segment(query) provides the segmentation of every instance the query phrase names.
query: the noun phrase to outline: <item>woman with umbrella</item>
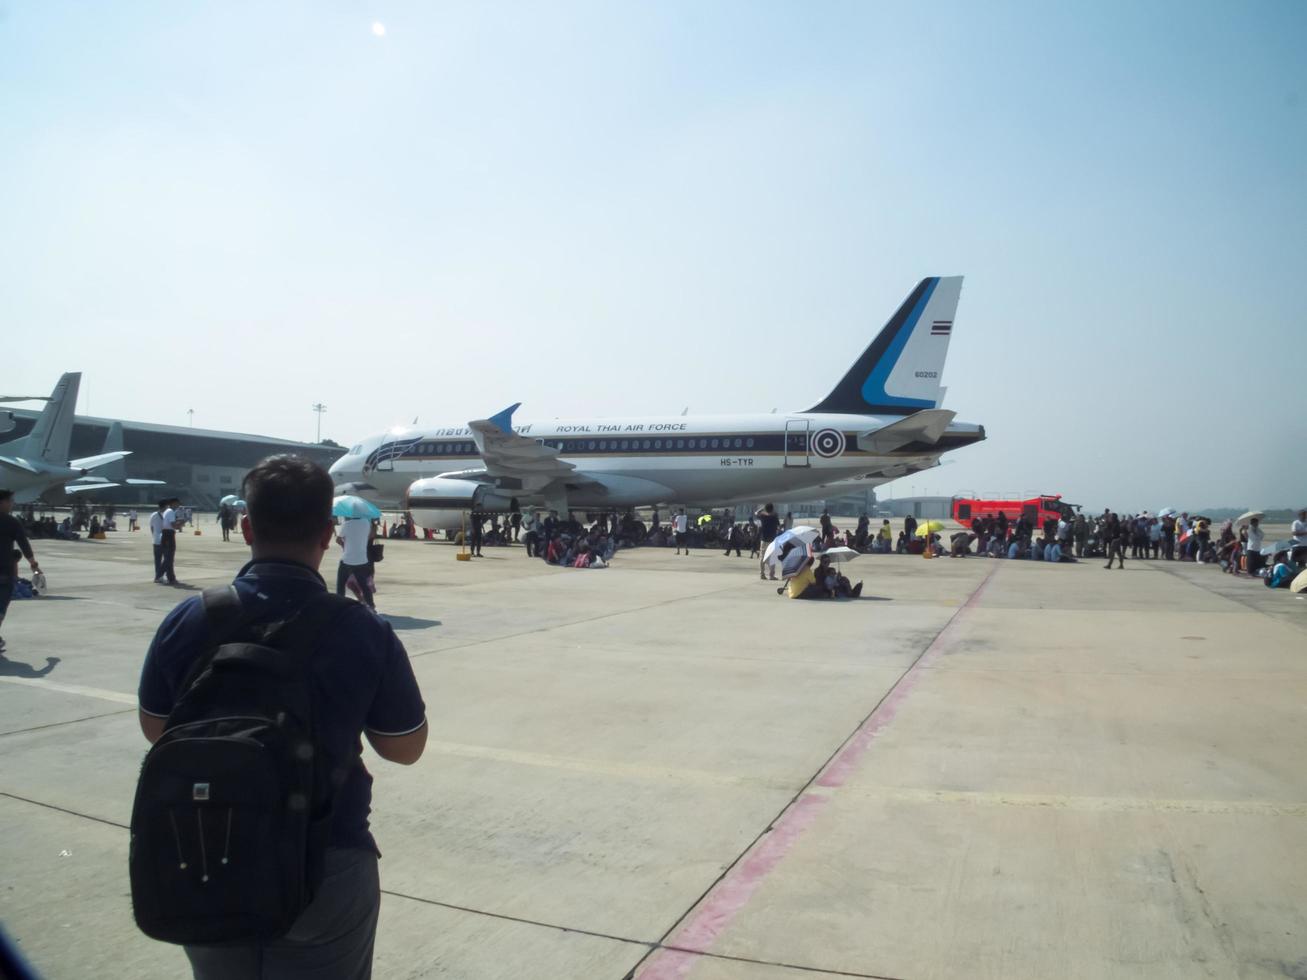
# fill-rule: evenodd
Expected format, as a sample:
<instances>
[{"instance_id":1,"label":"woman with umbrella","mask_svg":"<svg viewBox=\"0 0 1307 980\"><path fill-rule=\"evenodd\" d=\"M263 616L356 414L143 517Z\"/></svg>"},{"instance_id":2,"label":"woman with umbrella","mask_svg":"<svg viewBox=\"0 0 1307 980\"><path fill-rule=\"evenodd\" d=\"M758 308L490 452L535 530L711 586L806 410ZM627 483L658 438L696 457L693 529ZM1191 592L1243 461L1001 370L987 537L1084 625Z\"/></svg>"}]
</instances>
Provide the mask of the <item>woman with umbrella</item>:
<instances>
[{"instance_id":1,"label":"woman with umbrella","mask_svg":"<svg viewBox=\"0 0 1307 980\"><path fill-rule=\"evenodd\" d=\"M338 568L336 588L337 595L344 595L349 582L353 581L360 600L375 609L373 580L374 568L370 553L376 530L373 521L381 516L379 508L358 496L347 495L336 498L333 502L332 515L341 519L336 540L343 550Z\"/></svg>"}]
</instances>

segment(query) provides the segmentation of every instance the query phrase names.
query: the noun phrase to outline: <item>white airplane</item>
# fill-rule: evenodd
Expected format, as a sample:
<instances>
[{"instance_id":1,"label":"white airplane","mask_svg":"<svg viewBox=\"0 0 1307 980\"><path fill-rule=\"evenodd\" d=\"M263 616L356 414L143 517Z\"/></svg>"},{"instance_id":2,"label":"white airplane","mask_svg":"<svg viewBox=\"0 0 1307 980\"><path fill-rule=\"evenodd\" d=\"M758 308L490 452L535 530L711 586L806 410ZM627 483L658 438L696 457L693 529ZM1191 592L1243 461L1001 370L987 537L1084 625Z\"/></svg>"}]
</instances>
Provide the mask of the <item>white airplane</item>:
<instances>
[{"instance_id":1,"label":"white airplane","mask_svg":"<svg viewBox=\"0 0 1307 980\"><path fill-rule=\"evenodd\" d=\"M920 282L831 393L811 409L794 413L575 419L513 424L516 404L491 417L462 424L390 430L353 446L331 469L338 493L356 493L384 507L408 509L419 526L438 529L458 528L467 512L499 513L539 507L559 512L624 510L647 505L704 506L783 498L853 480L865 488L937 465L942 454L985 439L984 426L954 421L954 412L939 408L944 394L941 379L962 282L960 277L930 277Z\"/></svg>"},{"instance_id":2,"label":"white airplane","mask_svg":"<svg viewBox=\"0 0 1307 980\"><path fill-rule=\"evenodd\" d=\"M63 486L66 492L73 493L115 485L104 482L65 486L86 477L92 470L117 461L131 454L126 451L108 452L86 458L68 461L68 454L81 373L63 374L28 436L0 444L0 488L12 490L17 503L35 502L46 489Z\"/></svg>"}]
</instances>

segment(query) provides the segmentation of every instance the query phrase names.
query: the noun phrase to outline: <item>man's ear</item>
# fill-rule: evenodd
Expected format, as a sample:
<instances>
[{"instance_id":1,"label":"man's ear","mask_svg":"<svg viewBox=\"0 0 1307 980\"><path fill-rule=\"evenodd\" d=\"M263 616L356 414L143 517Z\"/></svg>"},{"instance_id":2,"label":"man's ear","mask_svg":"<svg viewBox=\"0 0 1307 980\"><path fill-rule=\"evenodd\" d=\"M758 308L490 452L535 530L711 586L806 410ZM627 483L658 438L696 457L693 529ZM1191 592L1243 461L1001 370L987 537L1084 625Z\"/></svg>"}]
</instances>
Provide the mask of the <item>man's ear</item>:
<instances>
[{"instance_id":1,"label":"man's ear","mask_svg":"<svg viewBox=\"0 0 1307 980\"><path fill-rule=\"evenodd\" d=\"M243 537L247 544L253 544L253 539L250 521L248 514L242 514L240 521L240 526Z\"/></svg>"}]
</instances>

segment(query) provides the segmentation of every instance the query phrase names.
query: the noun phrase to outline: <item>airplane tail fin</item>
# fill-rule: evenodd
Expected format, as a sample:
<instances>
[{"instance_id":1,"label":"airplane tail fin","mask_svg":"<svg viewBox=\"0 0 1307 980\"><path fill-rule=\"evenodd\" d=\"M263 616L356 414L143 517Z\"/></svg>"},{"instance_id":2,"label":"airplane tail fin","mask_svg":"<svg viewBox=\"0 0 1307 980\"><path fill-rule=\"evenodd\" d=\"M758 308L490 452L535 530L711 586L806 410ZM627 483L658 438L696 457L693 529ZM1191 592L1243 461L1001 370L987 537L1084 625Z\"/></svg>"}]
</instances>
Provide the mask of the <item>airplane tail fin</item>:
<instances>
[{"instance_id":1,"label":"airplane tail fin","mask_svg":"<svg viewBox=\"0 0 1307 980\"><path fill-rule=\"evenodd\" d=\"M20 454L29 459L53 462L61 466L67 464L74 418L74 414L81 378L80 371L62 375L44 409L24 441Z\"/></svg>"},{"instance_id":2,"label":"airplane tail fin","mask_svg":"<svg viewBox=\"0 0 1307 980\"><path fill-rule=\"evenodd\" d=\"M946 392L941 381L963 277L928 277L919 283L831 393L808 412L815 413L860 414L904 414L939 407Z\"/></svg>"},{"instance_id":3,"label":"airplane tail fin","mask_svg":"<svg viewBox=\"0 0 1307 980\"><path fill-rule=\"evenodd\" d=\"M107 454L123 451L124 444L123 425L119 422L113 422L109 428L101 452ZM106 479L120 483L127 482L126 467L123 458L119 458L100 468L100 475Z\"/></svg>"}]
</instances>

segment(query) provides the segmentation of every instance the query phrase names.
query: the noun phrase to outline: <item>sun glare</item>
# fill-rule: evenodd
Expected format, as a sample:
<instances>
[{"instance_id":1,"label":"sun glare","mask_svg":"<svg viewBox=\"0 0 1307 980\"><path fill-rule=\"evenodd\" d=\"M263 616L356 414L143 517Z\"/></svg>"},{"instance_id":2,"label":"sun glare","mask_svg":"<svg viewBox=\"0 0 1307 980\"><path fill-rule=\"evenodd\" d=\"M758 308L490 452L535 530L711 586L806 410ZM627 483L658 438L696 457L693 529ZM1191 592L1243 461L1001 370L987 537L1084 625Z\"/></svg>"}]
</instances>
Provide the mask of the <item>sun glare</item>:
<instances>
[{"instance_id":1,"label":"sun glare","mask_svg":"<svg viewBox=\"0 0 1307 980\"><path fill-rule=\"evenodd\" d=\"M374 21L371 26L371 31L373 35L379 38L384 37L386 33L386 27L381 21Z\"/></svg>"}]
</instances>

